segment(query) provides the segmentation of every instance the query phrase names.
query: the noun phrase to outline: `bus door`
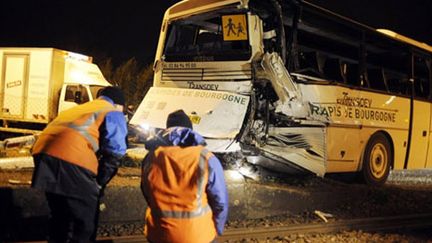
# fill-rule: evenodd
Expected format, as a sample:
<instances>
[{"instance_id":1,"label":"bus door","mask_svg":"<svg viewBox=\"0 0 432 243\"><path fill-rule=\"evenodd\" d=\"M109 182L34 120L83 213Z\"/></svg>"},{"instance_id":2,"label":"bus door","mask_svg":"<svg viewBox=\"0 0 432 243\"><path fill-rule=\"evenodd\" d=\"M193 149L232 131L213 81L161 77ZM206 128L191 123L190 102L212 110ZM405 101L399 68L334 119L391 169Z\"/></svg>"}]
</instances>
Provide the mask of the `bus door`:
<instances>
[{"instance_id":1,"label":"bus door","mask_svg":"<svg viewBox=\"0 0 432 243\"><path fill-rule=\"evenodd\" d=\"M427 157L431 157L431 149L429 145L430 141L431 119L431 104L428 99L430 95L429 70L428 65L425 59L418 56L414 56L413 81L413 94L412 109L410 141L410 147L408 160L405 163L405 169L415 169L424 168L427 163L432 164L429 159L427 162Z\"/></svg>"}]
</instances>

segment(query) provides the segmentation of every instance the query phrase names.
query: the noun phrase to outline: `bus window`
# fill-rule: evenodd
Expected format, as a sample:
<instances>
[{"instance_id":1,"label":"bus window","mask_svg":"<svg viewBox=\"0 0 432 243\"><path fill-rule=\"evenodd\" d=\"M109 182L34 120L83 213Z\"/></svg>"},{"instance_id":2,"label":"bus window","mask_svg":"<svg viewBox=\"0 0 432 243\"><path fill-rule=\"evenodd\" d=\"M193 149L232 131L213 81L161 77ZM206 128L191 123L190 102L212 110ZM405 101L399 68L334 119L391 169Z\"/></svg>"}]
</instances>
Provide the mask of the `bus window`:
<instances>
[{"instance_id":1,"label":"bus window","mask_svg":"<svg viewBox=\"0 0 432 243\"><path fill-rule=\"evenodd\" d=\"M384 70L384 74L387 85L388 83L388 88L390 92L397 94L404 95L410 95L410 85L408 75L405 74L392 72L388 70Z\"/></svg>"},{"instance_id":2,"label":"bus window","mask_svg":"<svg viewBox=\"0 0 432 243\"><path fill-rule=\"evenodd\" d=\"M224 40L222 29L223 31L222 21L223 13L219 14L199 14L180 20L173 21L168 28L166 43L164 50L164 60L169 62L182 61L201 61L199 60L214 61L245 60L250 59L251 49L248 37L236 40ZM247 26L240 26L234 31L242 31L242 33L246 33Z\"/></svg>"},{"instance_id":3,"label":"bus window","mask_svg":"<svg viewBox=\"0 0 432 243\"><path fill-rule=\"evenodd\" d=\"M339 59L333 58L327 58L324 64L323 69L324 75L327 79L343 83L344 81L342 74L341 65Z\"/></svg>"},{"instance_id":4,"label":"bus window","mask_svg":"<svg viewBox=\"0 0 432 243\"><path fill-rule=\"evenodd\" d=\"M367 34L365 38L365 59L367 67L366 71L367 79L371 88L376 90L389 91L395 94L404 95L410 95L410 84L408 81L410 70L411 55L409 51L406 47L392 39L389 39L384 36L372 34Z\"/></svg>"},{"instance_id":5,"label":"bus window","mask_svg":"<svg viewBox=\"0 0 432 243\"><path fill-rule=\"evenodd\" d=\"M370 88L383 91L387 91L387 86L386 81L384 78L383 70L379 68L367 68L367 79L369 83L370 87Z\"/></svg>"},{"instance_id":6,"label":"bus window","mask_svg":"<svg viewBox=\"0 0 432 243\"><path fill-rule=\"evenodd\" d=\"M317 77L323 77L323 75L320 71L320 68L318 62L318 53L314 51L310 51L312 52L301 52L299 56L299 60L300 68L294 72Z\"/></svg>"},{"instance_id":7,"label":"bus window","mask_svg":"<svg viewBox=\"0 0 432 243\"><path fill-rule=\"evenodd\" d=\"M359 65L356 63L343 63L342 69L345 80L346 83L351 85L358 86L363 86L363 85L360 81L359 69Z\"/></svg>"},{"instance_id":8,"label":"bus window","mask_svg":"<svg viewBox=\"0 0 432 243\"><path fill-rule=\"evenodd\" d=\"M415 57L414 60L414 89L415 97L422 98L428 98L430 93L429 76L430 78L429 69L427 63L425 59L420 57Z\"/></svg>"},{"instance_id":9,"label":"bus window","mask_svg":"<svg viewBox=\"0 0 432 243\"><path fill-rule=\"evenodd\" d=\"M220 48L220 43L222 39L222 36L219 34L210 32L202 31L197 37L196 44L197 42L198 46L209 47L216 47Z\"/></svg>"}]
</instances>

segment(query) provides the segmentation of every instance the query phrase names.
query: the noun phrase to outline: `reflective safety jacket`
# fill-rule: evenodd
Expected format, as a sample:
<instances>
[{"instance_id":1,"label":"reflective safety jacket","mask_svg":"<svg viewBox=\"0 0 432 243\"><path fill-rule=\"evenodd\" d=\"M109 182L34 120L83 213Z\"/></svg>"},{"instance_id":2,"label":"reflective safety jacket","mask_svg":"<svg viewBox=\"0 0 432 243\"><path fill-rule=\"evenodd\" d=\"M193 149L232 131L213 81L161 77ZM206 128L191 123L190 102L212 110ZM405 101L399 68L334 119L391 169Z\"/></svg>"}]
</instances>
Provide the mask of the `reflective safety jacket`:
<instances>
[{"instance_id":1,"label":"reflective safety jacket","mask_svg":"<svg viewBox=\"0 0 432 243\"><path fill-rule=\"evenodd\" d=\"M97 175L98 167L98 161L96 154L99 148L99 128L103 122L107 113L111 111L115 111L115 107L108 101L101 99L96 100L74 107L59 114L57 118L52 121L43 131L33 147L32 154L44 153L90 170Z\"/></svg>"},{"instance_id":2,"label":"reflective safety jacket","mask_svg":"<svg viewBox=\"0 0 432 243\"><path fill-rule=\"evenodd\" d=\"M186 128L165 131L165 135L154 140L158 144L154 146L146 146L150 151L143 162L141 188L148 204L146 215L146 224L145 233L150 242L167 243L205 243L210 242L216 237L217 233L222 234L223 228L228 212L228 197L223 176L223 170L215 156L201 145L196 143L197 138L203 139L191 130ZM218 167L214 167L217 173L217 195L208 187L213 185L208 185L210 172L209 159L217 163ZM213 170L213 180L215 175Z\"/></svg>"}]
</instances>

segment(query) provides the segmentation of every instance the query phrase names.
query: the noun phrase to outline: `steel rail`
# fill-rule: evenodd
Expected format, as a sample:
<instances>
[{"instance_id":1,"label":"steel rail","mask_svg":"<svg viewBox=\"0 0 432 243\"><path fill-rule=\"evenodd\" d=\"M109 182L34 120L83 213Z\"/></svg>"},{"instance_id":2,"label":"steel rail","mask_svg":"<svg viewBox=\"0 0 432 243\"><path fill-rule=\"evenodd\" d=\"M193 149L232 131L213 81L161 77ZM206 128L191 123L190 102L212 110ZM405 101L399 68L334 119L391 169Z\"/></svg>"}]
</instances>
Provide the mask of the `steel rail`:
<instances>
[{"instance_id":1,"label":"steel rail","mask_svg":"<svg viewBox=\"0 0 432 243\"><path fill-rule=\"evenodd\" d=\"M235 228L227 229L223 235L217 238L218 242L223 242L229 240L256 239L262 239L288 235L293 234L331 233L336 233L344 231L350 231L357 230L378 232L402 229L415 229L431 227L432 225L432 213L426 214L415 214L395 216L368 218L341 220L324 223L300 224L296 224L284 226L256 227L246 228ZM106 242L122 243L131 242L147 242L143 235L131 236L107 237L98 238L97 242L101 243Z\"/></svg>"},{"instance_id":2,"label":"steel rail","mask_svg":"<svg viewBox=\"0 0 432 243\"><path fill-rule=\"evenodd\" d=\"M225 234L217 239L221 240L252 238L263 238L281 236L293 234L325 233L334 233L353 230L374 231L380 231L402 229L412 229L432 226L432 214L417 214L413 215L393 216L387 217L367 218L343 220L332 222L283 226L271 227L265 227L245 229L242 228L227 230Z\"/></svg>"}]
</instances>

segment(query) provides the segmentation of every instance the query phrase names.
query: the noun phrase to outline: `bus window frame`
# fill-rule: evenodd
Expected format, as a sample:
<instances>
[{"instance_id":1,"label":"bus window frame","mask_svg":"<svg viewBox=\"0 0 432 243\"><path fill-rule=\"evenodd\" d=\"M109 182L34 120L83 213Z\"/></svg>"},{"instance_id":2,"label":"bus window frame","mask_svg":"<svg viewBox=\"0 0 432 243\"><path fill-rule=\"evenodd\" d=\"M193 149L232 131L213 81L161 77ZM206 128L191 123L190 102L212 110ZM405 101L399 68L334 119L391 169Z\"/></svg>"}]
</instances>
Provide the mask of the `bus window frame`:
<instances>
[{"instance_id":1,"label":"bus window frame","mask_svg":"<svg viewBox=\"0 0 432 243\"><path fill-rule=\"evenodd\" d=\"M412 53L411 64L412 65L411 72L411 78L413 81L412 86L413 84L413 98L417 100L423 100L430 101L432 100L431 83L432 79L431 64L431 58L426 55L416 50L414 50L410 53ZM421 59L426 63L424 63L428 72L425 78L425 80L428 84L427 88L428 92L427 96L422 96L417 94L417 83L422 79L418 77L416 73L417 67L417 59Z\"/></svg>"}]
</instances>

